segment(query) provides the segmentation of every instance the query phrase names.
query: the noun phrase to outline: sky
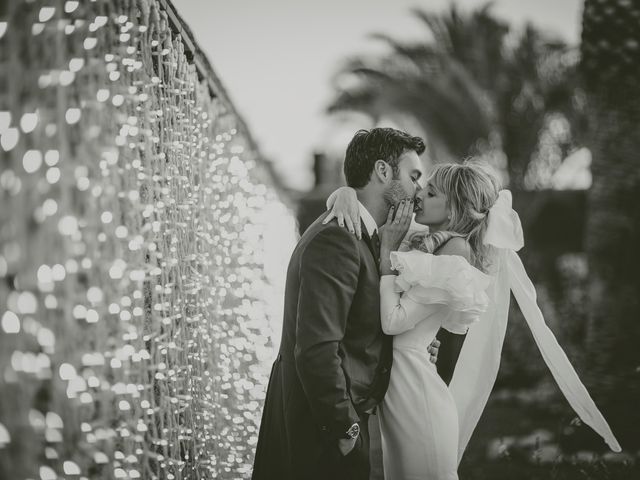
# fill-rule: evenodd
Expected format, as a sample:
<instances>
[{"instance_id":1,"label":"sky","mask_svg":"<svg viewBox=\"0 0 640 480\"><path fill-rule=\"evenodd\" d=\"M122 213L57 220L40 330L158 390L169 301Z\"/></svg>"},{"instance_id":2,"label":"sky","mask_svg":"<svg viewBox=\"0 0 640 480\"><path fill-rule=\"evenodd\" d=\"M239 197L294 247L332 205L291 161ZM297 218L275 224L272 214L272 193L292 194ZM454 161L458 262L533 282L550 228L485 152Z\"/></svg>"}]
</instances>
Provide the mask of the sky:
<instances>
[{"instance_id":1,"label":"sky","mask_svg":"<svg viewBox=\"0 0 640 480\"><path fill-rule=\"evenodd\" d=\"M450 4L446 0L172 0L174 4L191 29L197 42L207 56L237 110L243 117L263 154L270 159L287 184L294 189L307 190L313 186L311 167L314 150L321 150L335 138L335 123L323 113L332 96L331 80L343 61L351 56L382 51L382 45L368 36L372 33L386 33L402 41L423 38L425 29L411 13L412 7L441 12ZM579 43L582 0L495 0L492 12L516 28L528 21L571 44ZM485 0L457 0L456 4L463 10L473 9L484 4Z\"/></svg>"}]
</instances>

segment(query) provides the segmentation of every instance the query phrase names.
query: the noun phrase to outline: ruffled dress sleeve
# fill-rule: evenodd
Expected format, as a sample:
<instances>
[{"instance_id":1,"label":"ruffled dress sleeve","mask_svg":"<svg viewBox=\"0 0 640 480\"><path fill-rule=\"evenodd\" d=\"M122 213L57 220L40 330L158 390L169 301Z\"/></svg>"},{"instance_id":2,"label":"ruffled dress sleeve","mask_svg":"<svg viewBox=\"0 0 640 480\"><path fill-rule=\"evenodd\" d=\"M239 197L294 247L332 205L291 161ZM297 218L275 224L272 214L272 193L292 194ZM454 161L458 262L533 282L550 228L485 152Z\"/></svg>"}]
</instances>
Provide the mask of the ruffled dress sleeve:
<instances>
[{"instance_id":1,"label":"ruffled dress sleeve","mask_svg":"<svg viewBox=\"0 0 640 480\"><path fill-rule=\"evenodd\" d=\"M487 310L489 303L489 298L486 292L492 278L471 265L462 256L428 254L420 251L413 250L405 252L391 252L392 267L400 273L396 276L390 275L382 276L380 286L382 327L385 333L395 335L414 328L416 324L438 311L445 305L448 307L446 314L442 314L442 327L454 333L464 334L470 325L478 320L481 314Z\"/></svg>"}]
</instances>

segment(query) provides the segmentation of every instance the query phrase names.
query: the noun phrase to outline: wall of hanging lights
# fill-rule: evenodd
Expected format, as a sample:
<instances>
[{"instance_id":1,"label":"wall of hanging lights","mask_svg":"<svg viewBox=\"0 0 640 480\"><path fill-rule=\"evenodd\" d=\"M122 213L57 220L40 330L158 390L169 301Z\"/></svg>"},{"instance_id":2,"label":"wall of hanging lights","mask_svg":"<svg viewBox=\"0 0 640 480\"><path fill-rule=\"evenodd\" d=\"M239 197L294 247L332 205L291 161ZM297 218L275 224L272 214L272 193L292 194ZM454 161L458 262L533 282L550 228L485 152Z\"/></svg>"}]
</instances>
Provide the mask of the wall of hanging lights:
<instances>
[{"instance_id":1,"label":"wall of hanging lights","mask_svg":"<svg viewBox=\"0 0 640 480\"><path fill-rule=\"evenodd\" d=\"M213 74L197 67L191 39L176 33L173 9L163 0L8 1L0 19L0 479L206 479L249 477L273 344L270 339L277 334L284 267L296 234L292 213L280 199L245 127Z\"/></svg>"}]
</instances>

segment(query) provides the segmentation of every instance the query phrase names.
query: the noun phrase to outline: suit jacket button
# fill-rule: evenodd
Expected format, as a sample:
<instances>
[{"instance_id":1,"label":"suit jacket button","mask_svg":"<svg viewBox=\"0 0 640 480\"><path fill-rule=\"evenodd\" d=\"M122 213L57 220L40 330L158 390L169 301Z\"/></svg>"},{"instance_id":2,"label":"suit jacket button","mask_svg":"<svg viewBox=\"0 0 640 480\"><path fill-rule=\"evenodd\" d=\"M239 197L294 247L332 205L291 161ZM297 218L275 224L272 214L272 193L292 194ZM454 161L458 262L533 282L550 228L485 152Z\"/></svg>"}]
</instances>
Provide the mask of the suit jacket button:
<instances>
[{"instance_id":1,"label":"suit jacket button","mask_svg":"<svg viewBox=\"0 0 640 480\"><path fill-rule=\"evenodd\" d=\"M389 372L389 368L385 367L383 367L381 371L384 375L385 374Z\"/></svg>"},{"instance_id":2,"label":"suit jacket button","mask_svg":"<svg viewBox=\"0 0 640 480\"><path fill-rule=\"evenodd\" d=\"M321 429L321 431L325 432L328 431L328 427L326 426L322 426Z\"/></svg>"}]
</instances>

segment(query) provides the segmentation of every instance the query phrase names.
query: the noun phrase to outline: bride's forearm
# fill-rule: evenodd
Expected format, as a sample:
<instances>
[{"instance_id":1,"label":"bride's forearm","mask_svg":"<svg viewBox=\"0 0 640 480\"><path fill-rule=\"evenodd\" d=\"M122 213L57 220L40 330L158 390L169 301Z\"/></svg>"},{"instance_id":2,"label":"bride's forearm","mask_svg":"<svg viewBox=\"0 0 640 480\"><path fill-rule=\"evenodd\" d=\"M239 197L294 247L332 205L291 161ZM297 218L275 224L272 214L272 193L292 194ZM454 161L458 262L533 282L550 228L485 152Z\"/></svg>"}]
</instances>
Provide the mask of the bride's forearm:
<instances>
[{"instance_id":1,"label":"bride's forearm","mask_svg":"<svg viewBox=\"0 0 640 480\"><path fill-rule=\"evenodd\" d=\"M343 198L349 201L357 202L357 196L355 190L351 187L345 186L341 186L332 192L329 196L326 201L326 206L327 210L332 209L334 205L339 198Z\"/></svg>"},{"instance_id":2,"label":"bride's forearm","mask_svg":"<svg viewBox=\"0 0 640 480\"><path fill-rule=\"evenodd\" d=\"M382 247L381 251L380 266L380 271L381 275L397 275L396 271L392 269L391 261L390 256L391 250Z\"/></svg>"}]
</instances>

